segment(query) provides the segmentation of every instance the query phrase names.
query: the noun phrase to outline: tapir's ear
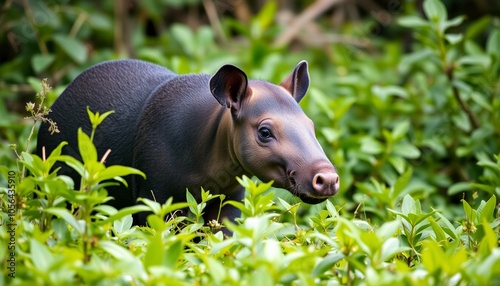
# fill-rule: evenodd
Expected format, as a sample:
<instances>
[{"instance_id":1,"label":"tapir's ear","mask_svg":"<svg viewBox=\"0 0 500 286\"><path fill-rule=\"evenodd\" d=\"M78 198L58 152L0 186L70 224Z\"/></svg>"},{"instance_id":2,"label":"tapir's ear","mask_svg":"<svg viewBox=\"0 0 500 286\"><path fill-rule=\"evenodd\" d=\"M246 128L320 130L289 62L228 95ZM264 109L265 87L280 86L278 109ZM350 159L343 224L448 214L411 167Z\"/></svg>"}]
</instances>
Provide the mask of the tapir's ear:
<instances>
[{"instance_id":1,"label":"tapir's ear","mask_svg":"<svg viewBox=\"0 0 500 286\"><path fill-rule=\"evenodd\" d=\"M235 111L239 110L243 99L247 94L248 80L246 74L242 70L235 66L231 65L224 65L210 78L210 91L220 104Z\"/></svg>"},{"instance_id":2,"label":"tapir's ear","mask_svg":"<svg viewBox=\"0 0 500 286\"><path fill-rule=\"evenodd\" d=\"M309 79L308 66L306 61L300 61L297 65L292 73L281 82L280 85L289 91L298 103L303 98L307 91L309 86Z\"/></svg>"}]
</instances>

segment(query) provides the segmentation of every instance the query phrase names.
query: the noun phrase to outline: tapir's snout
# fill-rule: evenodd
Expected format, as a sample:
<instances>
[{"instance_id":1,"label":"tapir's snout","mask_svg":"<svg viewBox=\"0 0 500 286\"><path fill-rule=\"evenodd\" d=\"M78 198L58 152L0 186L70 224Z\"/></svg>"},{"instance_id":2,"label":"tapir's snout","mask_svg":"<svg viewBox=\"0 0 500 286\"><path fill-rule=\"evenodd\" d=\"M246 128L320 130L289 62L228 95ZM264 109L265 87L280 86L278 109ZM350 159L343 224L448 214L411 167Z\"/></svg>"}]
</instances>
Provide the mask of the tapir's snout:
<instances>
[{"instance_id":1,"label":"tapir's snout","mask_svg":"<svg viewBox=\"0 0 500 286\"><path fill-rule=\"evenodd\" d=\"M317 168L311 168L313 172L308 172L302 168L300 169L288 172L288 184L287 189L300 198L304 202L310 204L316 204L321 202L334 195L338 192L340 185L340 181L339 176L331 163L327 162L320 164L312 164Z\"/></svg>"},{"instance_id":2,"label":"tapir's snout","mask_svg":"<svg viewBox=\"0 0 500 286\"><path fill-rule=\"evenodd\" d=\"M319 173L314 176L312 182L313 189L319 194L325 195L328 196L332 196L336 194L338 190L339 186L339 177L336 173L332 172L327 172L329 173Z\"/></svg>"}]
</instances>

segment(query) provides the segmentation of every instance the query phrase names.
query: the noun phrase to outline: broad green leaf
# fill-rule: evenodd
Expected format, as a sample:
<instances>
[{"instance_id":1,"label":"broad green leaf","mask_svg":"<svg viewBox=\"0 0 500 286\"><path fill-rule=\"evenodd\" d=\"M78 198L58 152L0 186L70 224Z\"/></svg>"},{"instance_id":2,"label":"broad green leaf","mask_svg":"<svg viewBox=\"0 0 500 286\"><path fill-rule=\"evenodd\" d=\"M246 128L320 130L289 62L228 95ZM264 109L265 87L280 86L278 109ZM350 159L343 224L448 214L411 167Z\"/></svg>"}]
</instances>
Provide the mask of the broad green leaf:
<instances>
[{"instance_id":1,"label":"broad green leaf","mask_svg":"<svg viewBox=\"0 0 500 286\"><path fill-rule=\"evenodd\" d=\"M94 180L98 182L111 179L118 177L123 177L129 175L139 175L143 177L144 178L146 178L146 175L141 171L137 169L130 167L118 165L114 165L106 168L95 175Z\"/></svg>"},{"instance_id":2,"label":"broad green leaf","mask_svg":"<svg viewBox=\"0 0 500 286\"><path fill-rule=\"evenodd\" d=\"M131 229L133 221L132 216L131 214L125 216L119 220L115 220L113 224L113 228L116 233L122 233Z\"/></svg>"},{"instance_id":3,"label":"broad green leaf","mask_svg":"<svg viewBox=\"0 0 500 286\"><path fill-rule=\"evenodd\" d=\"M78 130L78 147L83 161L86 165L90 162L96 162L97 160L97 152L95 147L87 134L84 133L80 127Z\"/></svg>"},{"instance_id":4,"label":"broad green leaf","mask_svg":"<svg viewBox=\"0 0 500 286\"><path fill-rule=\"evenodd\" d=\"M145 198L138 198L138 202L142 202L143 203L148 207L148 211L151 211L156 214L159 214L161 210L161 204L153 200L152 200ZM172 198L169 198L166 203L172 202Z\"/></svg>"},{"instance_id":5,"label":"broad green leaf","mask_svg":"<svg viewBox=\"0 0 500 286\"><path fill-rule=\"evenodd\" d=\"M459 241L459 234L456 233L456 229L448 219L440 213L433 209L433 210L435 213L439 218L439 222L441 222L441 224L444 224L444 227L442 227L443 231L447 234L453 239L457 241Z\"/></svg>"},{"instance_id":6,"label":"broad green leaf","mask_svg":"<svg viewBox=\"0 0 500 286\"><path fill-rule=\"evenodd\" d=\"M327 271L334 268L335 265L345 257L344 254L338 252L334 252L330 254L329 254L318 263L313 269L311 274L314 278L321 275Z\"/></svg>"},{"instance_id":7,"label":"broad green leaf","mask_svg":"<svg viewBox=\"0 0 500 286\"><path fill-rule=\"evenodd\" d=\"M68 209L62 208L48 208L43 211L54 215L58 217L63 219L65 221L81 234L83 234L84 230L83 225L77 221L75 217L70 213Z\"/></svg>"},{"instance_id":8,"label":"broad green leaf","mask_svg":"<svg viewBox=\"0 0 500 286\"><path fill-rule=\"evenodd\" d=\"M98 246L105 251L118 260L128 261L132 261L136 259L136 257L127 249L119 245L112 241L102 240L101 239L98 245Z\"/></svg>"},{"instance_id":9,"label":"broad green leaf","mask_svg":"<svg viewBox=\"0 0 500 286\"><path fill-rule=\"evenodd\" d=\"M398 220L391 221L389 222L385 222L376 232L377 236L382 240L386 240L392 237L397 233L401 226L401 222L398 218Z\"/></svg>"},{"instance_id":10,"label":"broad green leaf","mask_svg":"<svg viewBox=\"0 0 500 286\"><path fill-rule=\"evenodd\" d=\"M382 153L385 149L382 143L381 143L374 138L370 137L365 137L361 142L361 151L370 154L374 154L374 155Z\"/></svg>"},{"instance_id":11,"label":"broad green leaf","mask_svg":"<svg viewBox=\"0 0 500 286\"><path fill-rule=\"evenodd\" d=\"M494 213L496 206L496 197L493 195L486 203L482 202L480 206L478 207L477 211L480 216L479 218L481 222L482 221L491 222L494 218Z\"/></svg>"},{"instance_id":12,"label":"broad green leaf","mask_svg":"<svg viewBox=\"0 0 500 286\"><path fill-rule=\"evenodd\" d=\"M420 157L421 153L419 149L410 143L402 141L397 143L393 146L393 152L405 158L414 159L416 159Z\"/></svg>"},{"instance_id":13,"label":"broad green leaf","mask_svg":"<svg viewBox=\"0 0 500 286\"><path fill-rule=\"evenodd\" d=\"M35 267L40 271L48 271L52 265L54 261L54 256L53 254L46 245L39 242L34 238L30 238L30 256Z\"/></svg>"},{"instance_id":14,"label":"broad green leaf","mask_svg":"<svg viewBox=\"0 0 500 286\"><path fill-rule=\"evenodd\" d=\"M150 214L152 215L148 215L146 220L147 220L148 225L153 229L154 229L159 232L163 232L167 227L164 220L162 219L158 216L154 214Z\"/></svg>"},{"instance_id":15,"label":"broad green leaf","mask_svg":"<svg viewBox=\"0 0 500 286\"><path fill-rule=\"evenodd\" d=\"M163 261L163 265L169 268L174 269L177 264L183 252L184 245L183 244L181 240L178 240L174 242L174 243L164 249L163 254L164 252ZM159 253L161 252L156 252Z\"/></svg>"},{"instance_id":16,"label":"broad green leaf","mask_svg":"<svg viewBox=\"0 0 500 286\"><path fill-rule=\"evenodd\" d=\"M446 21L442 23L442 27L441 25L442 31L446 31L448 28L457 26L461 24L465 19L465 16L460 16ZM462 35L464 34L459 34Z\"/></svg>"},{"instance_id":17,"label":"broad green leaf","mask_svg":"<svg viewBox=\"0 0 500 286\"><path fill-rule=\"evenodd\" d=\"M403 214L407 215L411 213L415 212L415 200L408 194L404 196L402 203L401 210Z\"/></svg>"},{"instance_id":18,"label":"broad green leaf","mask_svg":"<svg viewBox=\"0 0 500 286\"><path fill-rule=\"evenodd\" d=\"M37 54L32 57L31 61L32 67L35 72L37 74L46 70L55 60L55 56L52 54Z\"/></svg>"},{"instance_id":19,"label":"broad green leaf","mask_svg":"<svg viewBox=\"0 0 500 286\"><path fill-rule=\"evenodd\" d=\"M198 203L192 194L188 191L186 191L186 198L187 202L189 205L189 209L193 214L197 216L201 216L201 212L200 214L197 207L198 205Z\"/></svg>"},{"instance_id":20,"label":"broad green leaf","mask_svg":"<svg viewBox=\"0 0 500 286\"><path fill-rule=\"evenodd\" d=\"M445 34L445 38L451 45L455 45L462 41L463 39L463 34Z\"/></svg>"},{"instance_id":21,"label":"broad green leaf","mask_svg":"<svg viewBox=\"0 0 500 286\"><path fill-rule=\"evenodd\" d=\"M174 39L178 41L182 47L184 52L188 55L193 56L195 55L196 46L197 46L195 41L194 32L187 27L188 26L178 24L174 24L171 28L171 32L174 38Z\"/></svg>"},{"instance_id":22,"label":"broad green leaf","mask_svg":"<svg viewBox=\"0 0 500 286\"><path fill-rule=\"evenodd\" d=\"M447 12L445 7L443 3L439 0L425 0L423 4L423 8L425 13L428 18L437 23L441 23L447 20Z\"/></svg>"},{"instance_id":23,"label":"broad green leaf","mask_svg":"<svg viewBox=\"0 0 500 286\"><path fill-rule=\"evenodd\" d=\"M427 240L422 242L423 248L421 255L423 264L426 270L432 273L441 269L444 264L448 263L446 255L437 242L431 240Z\"/></svg>"},{"instance_id":24,"label":"broad green leaf","mask_svg":"<svg viewBox=\"0 0 500 286\"><path fill-rule=\"evenodd\" d=\"M466 200L462 199L463 207L466 216L466 220L471 222L475 222L476 220L476 212L469 204Z\"/></svg>"},{"instance_id":25,"label":"broad green leaf","mask_svg":"<svg viewBox=\"0 0 500 286\"><path fill-rule=\"evenodd\" d=\"M71 59L80 64L84 63L87 59L87 50L84 44L80 41L74 38L69 37L65 35L54 35L54 41Z\"/></svg>"},{"instance_id":26,"label":"broad green leaf","mask_svg":"<svg viewBox=\"0 0 500 286\"><path fill-rule=\"evenodd\" d=\"M392 137L396 140L398 140L405 137L407 134L410 128L410 124L409 120L404 120L400 122L393 128L392 133Z\"/></svg>"},{"instance_id":27,"label":"broad green leaf","mask_svg":"<svg viewBox=\"0 0 500 286\"><path fill-rule=\"evenodd\" d=\"M396 181L393 187L392 193L393 193L392 197L394 198L398 197L401 192L405 189L409 182L412 176L413 170L411 166L407 168L407 169Z\"/></svg>"},{"instance_id":28,"label":"broad green leaf","mask_svg":"<svg viewBox=\"0 0 500 286\"><path fill-rule=\"evenodd\" d=\"M119 210L115 213L104 220L102 222L103 224L117 221L121 220L125 217L136 213L141 212L151 211L151 208L145 205L139 204L140 205L136 205L129 207L124 208Z\"/></svg>"},{"instance_id":29,"label":"broad green leaf","mask_svg":"<svg viewBox=\"0 0 500 286\"><path fill-rule=\"evenodd\" d=\"M400 245L400 240L396 237L390 237L385 240L382 245L380 250L381 252L381 257L382 261L387 261L397 255L406 251L408 251L412 248L408 247L404 247Z\"/></svg>"},{"instance_id":30,"label":"broad green leaf","mask_svg":"<svg viewBox=\"0 0 500 286\"><path fill-rule=\"evenodd\" d=\"M32 174L36 177L43 177L47 175L50 169L50 168L45 165L42 160L38 156L29 154L29 153L23 151L21 154L21 158L22 158L20 161L29 171Z\"/></svg>"},{"instance_id":31,"label":"broad green leaf","mask_svg":"<svg viewBox=\"0 0 500 286\"><path fill-rule=\"evenodd\" d=\"M391 155L388 160L391 164L396 170L399 174L402 174L404 172L407 165L407 163L405 159L403 157L399 156L395 156Z\"/></svg>"},{"instance_id":32,"label":"broad green leaf","mask_svg":"<svg viewBox=\"0 0 500 286\"><path fill-rule=\"evenodd\" d=\"M466 182L460 182L456 183L451 186L450 187L447 192L448 195L455 195L455 194L473 190L473 189L470 183Z\"/></svg>"},{"instance_id":33,"label":"broad green leaf","mask_svg":"<svg viewBox=\"0 0 500 286\"><path fill-rule=\"evenodd\" d=\"M500 30L497 26L497 28L493 30L489 36L487 42L486 47L486 51L487 53L496 57L497 61L500 61Z\"/></svg>"},{"instance_id":34,"label":"broad green leaf","mask_svg":"<svg viewBox=\"0 0 500 286\"><path fill-rule=\"evenodd\" d=\"M417 16L403 16L398 19L398 24L404 27L409 28L423 28L430 27L429 22Z\"/></svg>"},{"instance_id":35,"label":"broad green leaf","mask_svg":"<svg viewBox=\"0 0 500 286\"><path fill-rule=\"evenodd\" d=\"M484 230L484 236L480 243L478 253L484 256L486 256L490 254L495 248L498 248L498 240L497 235L495 232L488 223L489 222L484 219L482 222L482 226Z\"/></svg>"},{"instance_id":36,"label":"broad green leaf","mask_svg":"<svg viewBox=\"0 0 500 286\"><path fill-rule=\"evenodd\" d=\"M436 237L436 241L441 242L447 241L447 239L446 235L444 231L438 223L431 217L428 218L431 227L432 227L433 230Z\"/></svg>"},{"instance_id":37,"label":"broad green leaf","mask_svg":"<svg viewBox=\"0 0 500 286\"><path fill-rule=\"evenodd\" d=\"M164 258L164 247L163 242L160 235L155 235L151 237L150 237L146 252L144 256L143 262L145 267L148 268L154 266L161 266Z\"/></svg>"}]
</instances>

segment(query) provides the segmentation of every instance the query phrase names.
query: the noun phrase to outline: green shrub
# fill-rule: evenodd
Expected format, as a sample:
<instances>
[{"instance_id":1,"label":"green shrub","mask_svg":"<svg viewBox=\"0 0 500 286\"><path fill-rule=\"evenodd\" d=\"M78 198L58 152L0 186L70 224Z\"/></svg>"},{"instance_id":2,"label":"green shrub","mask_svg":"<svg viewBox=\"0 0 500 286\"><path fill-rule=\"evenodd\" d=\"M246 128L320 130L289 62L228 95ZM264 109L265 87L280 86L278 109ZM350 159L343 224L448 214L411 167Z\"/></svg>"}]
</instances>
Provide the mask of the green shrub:
<instances>
[{"instance_id":1,"label":"green shrub","mask_svg":"<svg viewBox=\"0 0 500 286\"><path fill-rule=\"evenodd\" d=\"M179 73L213 72L224 62L239 64L252 77L279 82L301 58L310 62L311 88L301 105L315 123L318 139L340 172L341 188L339 194L321 206L306 206L286 193L246 177L238 179L247 191L243 202L221 201L241 209L242 217L237 224L224 223L235 235L225 238L216 223L202 221L206 201L218 197L202 190L202 201L197 203L188 192L185 203L143 201L140 205L120 210L104 205L108 198L106 190L111 178L123 182L122 176L140 171L124 166L104 166L96 154L91 134L78 133L82 162L60 153L65 143L44 158L31 154L37 121L44 120L44 105L50 105L68 82L86 67L98 62L124 56L109 49L113 28L112 5L103 4L98 12L88 4L62 5L48 1L30 2L28 8L50 15L48 23L38 25L18 7L0 20L0 27L18 27L11 31L23 39L23 48L15 58L0 65L0 97L12 107L17 88L32 88L41 94L43 105L27 104L30 121L20 121L20 115L0 104L0 141L1 178L0 285L67 285L71 284L112 285L190 285L195 284L226 285L310 285L495 285L500 283L500 225L498 206L500 191L500 60L500 27L498 18L486 16L475 20L449 16L442 1L426 0L423 6L424 15L417 17L415 4L411 1L390 17L397 18L398 26L387 23L385 29L412 36L404 52L402 41L382 37L368 38L364 27L372 27L374 21L367 18L338 29L341 33L370 41L367 50L340 42L321 48L306 45L298 52L270 45L285 28L275 24L276 1L269 1L247 26L227 16L221 19L223 35L238 43L221 45L212 29L205 25L194 31L183 24L167 26L154 37L145 34L143 22L133 32L133 47L137 57L164 65ZM51 169L55 162L64 162L83 175L80 190L75 190L73 181ZM158 4L140 1L141 14L151 16L154 27L162 27ZM132 227L132 213L149 210L148 227ZM88 111L94 130L108 115ZM56 88L50 90L37 79L49 75ZM23 34L23 27L33 32L31 38ZM189 209L188 216L178 215L180 209Z\"/></svg>"}]
</instances>

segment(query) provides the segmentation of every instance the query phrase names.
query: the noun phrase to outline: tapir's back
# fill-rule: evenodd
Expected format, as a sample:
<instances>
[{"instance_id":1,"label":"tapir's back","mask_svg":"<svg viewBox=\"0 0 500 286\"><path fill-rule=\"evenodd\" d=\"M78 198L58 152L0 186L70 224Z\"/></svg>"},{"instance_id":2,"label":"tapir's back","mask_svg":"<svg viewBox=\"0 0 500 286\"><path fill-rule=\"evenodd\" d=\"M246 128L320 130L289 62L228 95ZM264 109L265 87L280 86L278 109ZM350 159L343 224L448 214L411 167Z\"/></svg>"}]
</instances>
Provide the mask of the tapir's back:
<instances>
[{"instance_id":1,"label":"tapir's back","mask_svg":"<svg viewBox=\"0 0 500 286\"><path fill-rule=\"evenodd\" d=\"M97 128L94 140L100 158L108 148L112 150L107 160L109 164L132 165L132 150L136 126L139 115L148 98L156 87L174 78L176 74L161 66L135 60L120 60L101 63L88 69L81 74L72 82L51 107L52 112L47 116L57 123L61 133L50 135L47 124L42 124L38 136L37 153L41 155L41 148L45 145L47 156L61 141L66 141L70 144L63 149L64 153L80 158L77 146L77 130L81 127L89 135L91 128L86 109L88 105L92 112L103 113L114 109L115 113L111 115ZM63 170L64 174L69 170Z\"/></svg>"}]
</instances>

